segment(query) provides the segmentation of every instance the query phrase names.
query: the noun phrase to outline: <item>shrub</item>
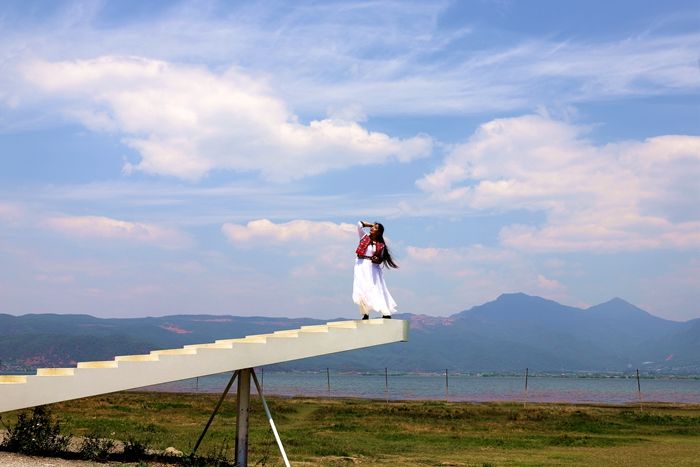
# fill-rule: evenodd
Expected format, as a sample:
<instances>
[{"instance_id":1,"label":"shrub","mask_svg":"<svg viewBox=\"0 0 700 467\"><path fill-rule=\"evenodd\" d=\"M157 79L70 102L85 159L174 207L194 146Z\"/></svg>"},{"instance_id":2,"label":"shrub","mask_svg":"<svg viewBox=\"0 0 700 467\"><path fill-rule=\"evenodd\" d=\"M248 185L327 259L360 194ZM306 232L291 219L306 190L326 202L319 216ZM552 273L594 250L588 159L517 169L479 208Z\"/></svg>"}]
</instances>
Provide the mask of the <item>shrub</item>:
<instances>
[{"instance_id":1,"label":"shrub","mask_svg":"<svg viewBox=\"0 0 700 467\"><path fill-rule=\"evenodd\" d=\"M30 415L25 411L20 413L14 426L6 427L8 431L4 441L0 445L1 449L8 451L34 455L58 455L66 452L70 437L61 435L59 422L53 420L50 408L43 406L38 406L33 408Z\"/></svg>"},{"instance_id":2,"label":"shrub","mask_svg":"<svg viewBox=\"0 0 700 467\"><path fill-rule=\"evenodd\" d=\"M84 459L96 461L99 460L106 460L114 449L115 445L114 441L110 439L99 438L95 435L89 435L84 438L79 451L80 456Z\"/></svg>"},{"instance_id":3,"label":"shrub","mask_svg":"<svg viewBox=\"0 0 700 467\"><path fill-rule=\"evenodd\" d=\"M131 437L124 442L123 457L125 461L137 461L142 459L146 456L148 449L148 441L139 441L132 437Z\"/></svg>"}]
</instances>

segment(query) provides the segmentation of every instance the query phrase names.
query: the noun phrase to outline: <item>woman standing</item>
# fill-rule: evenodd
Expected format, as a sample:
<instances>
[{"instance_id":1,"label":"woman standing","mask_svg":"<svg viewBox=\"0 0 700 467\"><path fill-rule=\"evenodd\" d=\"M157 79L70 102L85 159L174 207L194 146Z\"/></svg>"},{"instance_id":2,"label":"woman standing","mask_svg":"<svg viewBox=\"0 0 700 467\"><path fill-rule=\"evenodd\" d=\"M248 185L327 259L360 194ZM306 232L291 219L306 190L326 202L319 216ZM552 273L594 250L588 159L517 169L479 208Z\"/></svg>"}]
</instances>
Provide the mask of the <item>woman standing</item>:
<instances>
[{"instance_id":1,"label":"woman standing","mask_svg":"<svg viewBox=\"0 0 700 467\"><path fill-rule=\"evenodd\" d=\"M353 300L359 307L363 320L368 319L370 310L380 312L383 318L390 318L397 305L386 286L381 266L385 265L392 268L399 268L393 260L383 238L384 226L379 223L371 223L360 221L357 225L360 240L356 252L357 257L354 269ZM371 228L368 235L363 229L368 227Z\"/></svg>"}]
</instances>

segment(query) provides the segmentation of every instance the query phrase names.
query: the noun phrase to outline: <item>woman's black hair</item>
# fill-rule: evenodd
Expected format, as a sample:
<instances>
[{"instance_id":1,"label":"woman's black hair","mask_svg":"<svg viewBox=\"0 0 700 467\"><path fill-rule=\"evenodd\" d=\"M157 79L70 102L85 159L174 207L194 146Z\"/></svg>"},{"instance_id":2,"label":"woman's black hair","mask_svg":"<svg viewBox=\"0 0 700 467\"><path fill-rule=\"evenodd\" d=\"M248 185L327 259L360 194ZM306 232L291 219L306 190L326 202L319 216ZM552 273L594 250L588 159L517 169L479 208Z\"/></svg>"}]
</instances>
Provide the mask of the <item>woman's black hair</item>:
<instances>
[{"instance_id":1,"label":"woman's black hair","mask_svg":"<svg viewBox=\"0 0 700 467\"><path fill-rule=\"evenodd\" d=\"M382 260L382 265L387 266L391 268L396 268L400 267L396 264L391 256L389 249L383 237L384 228L381 223L375 223L378 228L376 235L376 240L384 244L384 250Z\"/></svg>"}]
</instances>

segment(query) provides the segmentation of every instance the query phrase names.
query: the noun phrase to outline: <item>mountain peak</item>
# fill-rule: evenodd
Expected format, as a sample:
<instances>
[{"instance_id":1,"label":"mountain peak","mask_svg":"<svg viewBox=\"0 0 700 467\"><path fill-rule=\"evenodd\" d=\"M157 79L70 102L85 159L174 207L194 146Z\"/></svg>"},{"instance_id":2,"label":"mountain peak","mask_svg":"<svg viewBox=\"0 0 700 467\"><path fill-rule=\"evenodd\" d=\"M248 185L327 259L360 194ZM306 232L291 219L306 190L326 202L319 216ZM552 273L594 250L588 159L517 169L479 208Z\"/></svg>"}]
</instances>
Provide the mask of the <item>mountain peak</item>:
<instances>
[{"instance_id":1,"label":"mountain peak","mask_svg":"<svg viewBox=\"0 0 700 467\"><path fill-rule=\"evenodd\" d=\"M589 307L588 310L596 309L601 308L607 308L625 309L629 310L633 309L641 311L645 311L637 307L631 303L619 297L614 297L614 298L596 305Z\"/></svg>"},{"instance_id":2,"label":"mountain peak","mask_svg":"<svg viewBox=\"0 0 700 467\"><path fill-rule=\"evenodd\" d=\"M542 305L546 304L549 305L564 306L552 300L538 296L530 295L520 292L515 292L513 293L504 293L498 296L494 303L513 305L518 305L529 304L533 305L537 304Z\"/></svg>"},{"instance_id":3,"label":"mountain peak","mask_svg":"<svg viewBox=\"0 0 700 467\"><path fill-rule=\"evenodd\" d=\"M635 307L636 308L634 305L627 301L619 297L615 297L605 302L604 302L597 306L604 305L609 305L622 306L622 305Z\"/></svg>"},{"instance_id":4,"label":"mountain peak","mask_svg":"<svg viewBox=\"0 0 700 467\"><path fill-rule=\"evenodd\" d=\"M513 292L511 293L504 293L500 295L496 298L495 302L512 302L535 301L547 300L538 296L529 295L525 293L521 292Z\"/></svg>"},{"instance_id":5,"label":"mountain peak","mask_svg":"<svg viewBox=\"0 0 700 467\"><path fill-rule=\"evenodd\" d=\"M515 293L504 293L500 295L494 300L461 312L452 316L461 319L465 319L469 317L482 317L486 319L499 319L503 320L516 319L527 319L527 316L549 314L557 314L562 311L568 312L581 310L562 305L554 301L537 296L530 295L520 292Z\"/></svg>"},{"instance_id":6,"label":"mountain peak","mask_svg":"<svg viewBox=\"0 0 700 467\"><path fill-rule=\"evenodd\" d=\"M502 293L502 294L498 296L496 300L505 300L519 298L536 298L532 296L521 292L513 292L511 293Z\"/></svg>"},{"instance_id":7,"label":"mountain peak","mask_svg":"<svg viewBox=\"0 0 700 467\"><path fill-rule=\"evenodd\" d=\"M629 302L619 297L615 297L603 303L590 307L585 310L589 313L606 315L610 317L615 316L619 318L628 318L634 316L642 317L647 319L663 321L667 321L652 315L646 311Z\"/></svg>"}]
</instances>

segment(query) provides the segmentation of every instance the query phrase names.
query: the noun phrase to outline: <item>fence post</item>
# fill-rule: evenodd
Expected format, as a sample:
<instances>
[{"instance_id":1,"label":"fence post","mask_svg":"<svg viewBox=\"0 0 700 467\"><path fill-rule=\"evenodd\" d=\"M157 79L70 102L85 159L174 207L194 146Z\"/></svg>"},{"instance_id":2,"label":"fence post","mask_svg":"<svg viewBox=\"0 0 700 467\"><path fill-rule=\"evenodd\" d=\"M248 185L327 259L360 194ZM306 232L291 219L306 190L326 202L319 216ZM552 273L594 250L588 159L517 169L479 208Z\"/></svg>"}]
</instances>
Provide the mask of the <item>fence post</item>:
<instances>
[{"instance_id":1,"label":"fence post","mask_svg":"<svg viewBox=\"0 0 700 467\"><path fill-rule=\"evenodd\" d=\"M385 398L387 403L389 402L388 391L388 369L389 368L385 367Z\"/></svg>"},{"instance_id":2,"label":"fence post","mask_svg":"<svg viewBox=\"0 0 700 467\"><path fill-rule=\"evenodd\" d=\"M528 402L528 384L529 368L526 367L525 380L525 398L524 407L526 407Z\"/></svg>"},{"instance_id":3,"label":"fence post","mask_svg":"<svg viewBox=\"0 0 700 467\"><path fill-rule=\"evenodd\" d=\"M637 369L636 372L637 383L638 389L638 397L640 409L640 413L641 412L643 411L642 398L641 391L640 378L639 369Z\"/></svg>"},{"instance_id":4,"label":"fence post","mask_svg":"<svg viewBox=\"0 0 700 467\"><path fill-rule=\"evenodd\" d=\"M445 372L445 384L446 382L445 391L445 400L448 401L449 401L449 383L448 374L448 370L446 367Z\"/></svg>"}]
</instances>

